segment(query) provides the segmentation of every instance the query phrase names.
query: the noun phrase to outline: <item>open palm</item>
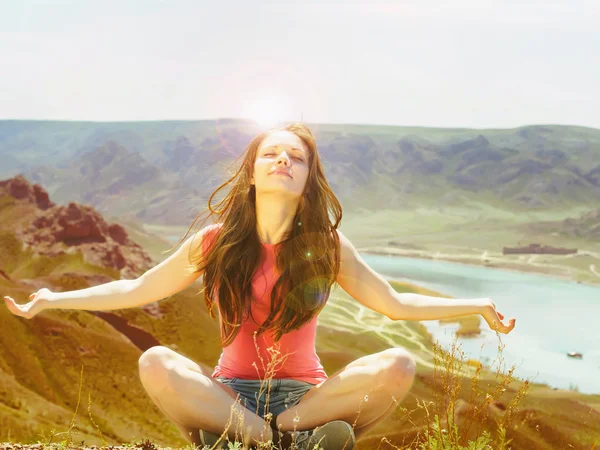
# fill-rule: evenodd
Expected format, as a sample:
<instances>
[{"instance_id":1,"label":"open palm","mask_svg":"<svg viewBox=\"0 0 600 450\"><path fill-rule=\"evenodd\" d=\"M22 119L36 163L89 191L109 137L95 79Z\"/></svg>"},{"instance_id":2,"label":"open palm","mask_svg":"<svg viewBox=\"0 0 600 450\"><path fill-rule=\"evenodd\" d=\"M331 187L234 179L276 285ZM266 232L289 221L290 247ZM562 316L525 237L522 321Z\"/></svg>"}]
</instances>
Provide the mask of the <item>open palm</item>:
<instances>
[{"instance_id":1,"label":"open palm","mask_svg":"<svg viewBox=\"0 0 600 450\"><path fill-rule=\"evenodd\" d=\"M29 295L30 302L25 304L17 304L14 299L8 296L4 296L5 303L10 312L18 316L30 319L45 309L47 303L48 305L50 290L46 288L42 288L35 293Z\"/></svg>"},{"instance_id":2,"label":"open palm","mask_svg":"<svg viewBox=\"0 0 600 450\"><path fill-rule=\"evenodd\" d=\"M507 334L514 329L516 322L516 318L511 318L506 325L503 321L505 319L503 314L496 310L496 306L494 302L490 300L488 300L487 304L484 308L482 315L492 330L494 330L504 334Z\"/></svg>"}]
</instances>

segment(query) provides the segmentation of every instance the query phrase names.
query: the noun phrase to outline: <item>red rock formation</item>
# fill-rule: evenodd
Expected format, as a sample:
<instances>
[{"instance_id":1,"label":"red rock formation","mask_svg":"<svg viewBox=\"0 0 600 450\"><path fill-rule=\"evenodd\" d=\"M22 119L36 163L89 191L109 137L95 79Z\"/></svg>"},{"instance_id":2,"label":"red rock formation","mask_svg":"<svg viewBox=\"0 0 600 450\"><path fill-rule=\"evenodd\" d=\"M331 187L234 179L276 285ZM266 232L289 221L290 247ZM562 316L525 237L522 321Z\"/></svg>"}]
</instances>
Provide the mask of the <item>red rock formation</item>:
<instances>
[{"instance_id":1,"label":"red rock formation","mask_svg":"<svg viewBox=\"0 0 600 450\"><path fill-rule=\"evenodd\" d=\"M17 199L25 199L34 204L40 209L45 210L51 207L55 206L55 204L49 200L49 196L46 190L41 185L37 184L31 185L22 175L18 175L13 178L5 180L0 180L0 188L4 188L9 195Z\"/></svg>"},{"instance_id":2,"label":"red rock formation","mask_svg":"<svg viewBox=\"0 0 600 450\"><path fill-rule=\"evenodd\" d=\"M113 268L119 271L122 279L133 279L142 274L152 266L153 262L146 252L137 244L131 240L123 227L118 224L107 224L103 217L91 206L70 202L67 206L57 205L50 201L47 192L39 185L30 185L24 177L19 175L11 179L0 181L0 196L4 192L22 202L30 203L36 206L32 220L24 221L25 225L18 225L19 221L15 220L17 237L24 242L26 248L31 248L37 253L48 256L55 256L67 253L81 252L86 262L100 266Z\"/></svg>"},{"instance_id":3,"label":"red rock formation","mask_svg":"<svg viewBox=\"0 0 600 450\"><path fill-rule=\"evenodd\" d=\"M127 244L128 236L125 230L121 225L117 224L113 224L109 226L109 233L112 239L119 243L119 244L123 245Z\"/></svg>"}]
</instances>

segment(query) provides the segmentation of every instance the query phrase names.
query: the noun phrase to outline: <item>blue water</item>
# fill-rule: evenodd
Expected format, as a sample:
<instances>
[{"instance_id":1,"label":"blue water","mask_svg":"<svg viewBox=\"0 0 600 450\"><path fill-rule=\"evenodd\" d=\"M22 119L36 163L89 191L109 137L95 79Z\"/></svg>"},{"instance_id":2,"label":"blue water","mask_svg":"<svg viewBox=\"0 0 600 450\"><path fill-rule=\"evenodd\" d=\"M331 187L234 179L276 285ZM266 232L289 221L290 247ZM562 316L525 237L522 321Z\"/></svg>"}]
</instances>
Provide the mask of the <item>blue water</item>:
<instances>
[{"instance_id":1,"label":"blue water","mask_svg":"<svg viewBox=\"0 0 600 450\"><path fill-rule=\"evenodd\" d=\"M510 317L516 317L517 321L514 330L508 334L500 334L503 343L501 371L505 372L515 363L515 376L564 389L575 388L584 393L600 393L600 288L545 276L486 267L480 267L443 261L368 254L361 253L362 258L377 272L387 277L411 282L457 298L491 298L505 318L505 324ZM466 357L490 363L498 358L498 338L482 317L482 336L474 338L458 338ZM444 348L449 350L458 324L440 325L437 320L422 322ZM582 360L570 358L565 354L570 351L582 352ZM497 361L493 366L494 372L497 367Z\"/></svg>"}]
</instances>

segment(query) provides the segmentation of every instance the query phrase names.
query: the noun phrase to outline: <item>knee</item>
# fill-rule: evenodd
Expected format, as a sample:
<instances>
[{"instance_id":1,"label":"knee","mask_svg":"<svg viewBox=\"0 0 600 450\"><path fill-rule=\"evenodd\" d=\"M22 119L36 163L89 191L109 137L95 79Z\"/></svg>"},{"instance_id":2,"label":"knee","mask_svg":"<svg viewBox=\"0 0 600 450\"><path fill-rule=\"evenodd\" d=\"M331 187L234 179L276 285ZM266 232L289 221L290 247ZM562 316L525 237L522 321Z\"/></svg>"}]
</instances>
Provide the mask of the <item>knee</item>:
<instances>
[{"instance_id":1,"label":"knee","mask_svg":"<svg viewBox=\"0 0 600 450\"><path fill-rule=\"evenodd\" d=\"M416 373L416 362L414 358L407 350L400 348L391 348L383 352L384 367L383 376L386 382L395 385L401 385L404 389L407 384L412 384Z\"/></svg>"},{"instance_id":2,"label":"knee","mask_svg":"<svg viewBox=\"0 0 600 450\"><path fill-rule=\"evenodd\" d=\"M167 381L168 373L172 365L169 361L173 361L173 351L167 347L161 346L154 346L144 352L138 360L139 375L142 383L146 388L154 386L164 386Z\"/></svg>"}]
</instances>

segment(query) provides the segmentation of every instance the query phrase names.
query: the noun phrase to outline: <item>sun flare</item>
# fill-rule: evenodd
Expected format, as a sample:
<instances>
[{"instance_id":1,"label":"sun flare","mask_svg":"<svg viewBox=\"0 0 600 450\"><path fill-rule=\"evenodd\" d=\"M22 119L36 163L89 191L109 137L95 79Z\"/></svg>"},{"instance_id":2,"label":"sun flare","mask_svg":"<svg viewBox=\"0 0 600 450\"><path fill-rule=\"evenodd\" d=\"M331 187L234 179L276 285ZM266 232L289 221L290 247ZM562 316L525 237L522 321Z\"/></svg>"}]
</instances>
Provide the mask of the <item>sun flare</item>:
<instances>
[{"instance_id":1,"label":"sun flare","mask_svg":"<svg viewBox=\"0 0 600 450\"><path fill-rule=\"evenodd\" d=\"M283 121L284 121L285 109L282 101L280 97L272 96L265 96L252 102L247 106L245 116L250 119L256 121L259 126L267 128L274 126Z\"/></svg>"}]
</instances>

